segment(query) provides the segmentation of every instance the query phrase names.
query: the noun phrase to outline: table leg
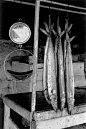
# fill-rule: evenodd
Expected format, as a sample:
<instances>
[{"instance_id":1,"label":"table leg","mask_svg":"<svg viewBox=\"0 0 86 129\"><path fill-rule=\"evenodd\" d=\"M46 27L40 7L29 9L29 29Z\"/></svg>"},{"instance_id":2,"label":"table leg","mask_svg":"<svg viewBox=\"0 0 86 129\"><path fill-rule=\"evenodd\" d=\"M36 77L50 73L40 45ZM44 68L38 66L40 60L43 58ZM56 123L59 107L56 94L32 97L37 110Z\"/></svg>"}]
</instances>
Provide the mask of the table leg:
<instances>
[{"instance_id":1,"label":"table leg","mask_svg":"<svg viewBox=\"0 0 86 129\"><path fill-rule=\"evenodd\" d=\"M10 112L10 108L6 105L4 105L4 129L9 129L9 122Z\"/></svg>"}]
</instances>

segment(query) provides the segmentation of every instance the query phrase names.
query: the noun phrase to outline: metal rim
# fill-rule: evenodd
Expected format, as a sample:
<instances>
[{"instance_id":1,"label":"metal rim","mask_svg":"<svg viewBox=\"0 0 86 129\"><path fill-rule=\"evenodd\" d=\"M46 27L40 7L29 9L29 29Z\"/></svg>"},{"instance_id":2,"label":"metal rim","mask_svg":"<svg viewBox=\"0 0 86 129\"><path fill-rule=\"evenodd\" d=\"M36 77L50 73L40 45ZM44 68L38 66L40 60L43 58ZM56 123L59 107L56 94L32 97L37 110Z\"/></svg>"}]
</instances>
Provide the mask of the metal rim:
<instances>
[{"instance_id":1,"label":"metal rim","mask_svg":"<svg viewBox=\"0 0 86 129\"><path fill-rule=\"evenodd\" d=\"M17 44L22 44L26 43L29 39L31 35L31 31L28 25L22 22L17 22L15 23L10 27L9 32L9 36L12 41ZM12 34L12 30L18 26L23 26L27 28L28 32L26 39L25 39L21 41L17 41L14 39L13 38Z\"/></svg>"},{"instance_id":2,"label":"metal rim","mask_svg":"<svg viewBox=\"0 0 86 129\"><path fill-rule=\"evenodd\" d=\"M33 56L33 54L27 50L23 49L19 49L15 50L11 52L5 57L4 64L4 70L5 74L8 79L17 81L18 82L23 80L17 80L13 77L7 72L6 68L5 64L6 66L6 61L9 56L14 52L21 50L28 52ZM33 59L32 58L32 60L33 60Z\"/></svg>"}]
</instances>

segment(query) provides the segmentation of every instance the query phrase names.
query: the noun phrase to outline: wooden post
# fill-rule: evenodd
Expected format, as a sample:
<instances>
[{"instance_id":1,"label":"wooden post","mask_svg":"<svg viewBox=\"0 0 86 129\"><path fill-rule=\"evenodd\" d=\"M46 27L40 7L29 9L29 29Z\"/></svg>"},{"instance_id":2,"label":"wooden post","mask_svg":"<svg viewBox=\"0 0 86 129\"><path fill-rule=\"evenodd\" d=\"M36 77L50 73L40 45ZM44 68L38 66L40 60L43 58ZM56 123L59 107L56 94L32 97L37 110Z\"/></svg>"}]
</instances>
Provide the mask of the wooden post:
<instances>
[{"instance_id":1,"label":"wooden post","mask_svg":"<svg viewBox=\"0 0 86 129\"><path fill-rule=\"evenodd\" d=\"M84 47L85 45L84 49L85 47L84 52L85 57L84 60L84 70L85 80L86 78L86 35L85 38L85 42ZM85 31L86 33L86 17L84 17L84 19ZM85 4L86 6L86 1Z\"/></svg>"},{"instance_id":2,"label":"wooden post","mask_svg":"<svg viewBox=\"0 0 86 129\"><path fill-rule=\"evenodd\" d=\"M14 93L17 93L17 83L15 79L13 82L13 85Z\"/></svg>"},{"instance_id":3,"label":"wooden post","mask_svg":"<svg viewBox=\"0 0 86 129\"><path fill-rule=\"evenodd\" d=\"M8 106L4 105L4 129L9 129L9 122L10 112L10 108Z\"/></svg>"},{"instance_id":4,"label":"wooden post","mask_svg":"<svg viewBox=\"0 0 86 129\"><path fill-rule=\"evenodd\" d=\"M84 55L85 53L84 64L84 74L86 79L86 44L85 46L85 50Z\"/></svg>"},{"instance_id":5,"label":"wooden post","mask_svg":"<svg viewBox=\"0 0 86 129\"><path fill-rule=\"evenodd\" d=\"M2 37L2 2L4 1L1 0L0 3L0 40Z\"/></svg>"},{"instance_id":6,"label":"wooden post","mask_svg":"<svg viewBox=\"0 0 86 129\"><path fill-rule=\"evenodd\" d=\"M34 30L34 53L33 58L34 56L33 70L33 78L32 93L32 97L31 106L31 110L30 125L30 129L33 129L33 122L34 124L33 119L34 119L33 116L35 111L36 101L36 93L37 79L37 69L38 55L38 46L39 32L38 33L39 27L39 19L40 5L40 0L36 0L35 7L35 15Z\"/></svg>"}]
</instances>

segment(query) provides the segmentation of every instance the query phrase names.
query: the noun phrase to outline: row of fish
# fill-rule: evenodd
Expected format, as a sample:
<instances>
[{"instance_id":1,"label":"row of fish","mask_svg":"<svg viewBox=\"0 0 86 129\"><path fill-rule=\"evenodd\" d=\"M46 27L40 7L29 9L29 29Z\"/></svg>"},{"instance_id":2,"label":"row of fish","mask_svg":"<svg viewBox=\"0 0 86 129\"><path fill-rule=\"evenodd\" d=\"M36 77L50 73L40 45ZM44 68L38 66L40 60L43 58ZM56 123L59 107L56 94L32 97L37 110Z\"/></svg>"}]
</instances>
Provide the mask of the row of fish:
<instances>
[{"instance_id":1,"label":"row of fish","mask_svg":"<svg viewBox=\"0 0 86 129\"><path fill-rule=\"evenodd\" d=\"M62 111L65 107L66 102L67 102L68 112L71 113L73 109L74 103L74 81L73 66L71 50L70 42L76 37L73 36L70 40L69 36L69 32L72 26L71 24L68 28L68 20L66 20L65 27L64 31L62 33L59 23L59 19L58 17L57 24L57 32L55 32L53 28L54 24L51 25L51 20L49 15L49 26L45 23L44 22L46 30L41 29L42 32L47 35L47 39L45 48L44 57L44 61L43 78L43 88L45 97L47 102L52 105L53 109L57 112L59 107L60 107ZM61 38L65 33L64 47L64 51L62 45ZM55 37L55 45L53 45L52 37L52 33L54 33Z\"/></svg>"}]
</instances>

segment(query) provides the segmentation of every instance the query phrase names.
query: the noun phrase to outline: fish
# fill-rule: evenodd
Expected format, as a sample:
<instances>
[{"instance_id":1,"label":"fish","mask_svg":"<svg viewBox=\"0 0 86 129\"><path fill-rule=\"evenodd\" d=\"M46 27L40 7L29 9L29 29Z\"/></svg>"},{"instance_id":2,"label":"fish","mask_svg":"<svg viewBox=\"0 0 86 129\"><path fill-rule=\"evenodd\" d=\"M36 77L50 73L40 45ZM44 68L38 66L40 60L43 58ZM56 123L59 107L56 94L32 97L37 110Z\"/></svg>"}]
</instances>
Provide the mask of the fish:
<instances>
[{"instance_id":1,"label":"fish","mask_svg":"<svg viewBox=\"0 0 86 129\"><path fill-rule=\"evenodd\" d=\"M69 42L67 49L66 62L66 82L67 80L66 84L67 96L68 110L70 115L73 109L74 103L74 79L73 66L72 60L71 51L70 43Z\"/></svg>"},{"instance_id":2,"label":"fish","mask_svg":"<svg viewBox=\"0 0 86 129\"><path fill-rule=\"evenodd\" d=\"M46 100L48 104L51 104L49 97L48 91L47 80L47 57L49 44L50 40L49 29L47 24L45 23L44 23L46 30L40 28L41 31L46 35L47 35L47 39L46 44L44 50L44 59L43 72L43 92Z\"/></svg>"},{"instance_id":3,"label":"fish","mask_svg":"<svg viewBox=\"0 0 86 129\"><path fill-rule=\"evenodd\" d=\"M58 46L58 36L55 41L55 67L56 71L55 69L56 73L56 80L57 78L57 58Z\"/></svg>"},{"instance_id":4,"label":"fish","mask_svg":"<svg viewBox=\"0 0 86 129\"><path fill-rule=\"evenodd\" d=\"M54 110L57 111L58 107L57 100L57 88L56 81L55 66L55 59L53 46L51 37L50 40L48 49L47 64L47 81L48 89L49 97L51 101L51 104Z\"/></svg>"},{"instance_id":5,"label":"fish","mask_svg":"<svg viewBox=\"0 0 86 129\"><path fill-rule=\"evenodd\" d=\"M49 97L48 91L47 80L47 58L48 48L50 40L50 37L47 37L47 40L45 48L44 56L44 60L43 73L43 89L45 98L49 105L50 104L51 104Z\"/></svg>"},{"instance_id":6,"label":"fish","mask_svg":"<svg viewBox=\"0 0 86 129\"><path fill-rule=\"evenodd\" d=\"M74 83L74 78L73 65L72 58L71 47L70 42L76 37L74 36L71 38L69 38L68 29L66 32L67 49L66 60L66 90L67 98L68 112L70 114L72 114L73 109L74 105L74 100L75 102L74 97L74 86L75 88Z\"/></svg>"},{"instance_id":7,"label":"fish","mask_svg":"<svg viewBox=\"0 0 86 129\"><path fill-rule=\"evenodd\" d=\"M61 38L65 32L66 31L61 32L61 28L59 24L59 18L58 16L57 25L57 30L56 35L55 33L54 31L54 33L56 36L55 45L55 60L56 64L55 62L56 66L56 77L57 76L57 72L59 73L58 76L58 77L55 78L60 80L59 81L58 83L59 83L60 96L60 100L61 104L60 103L61 110L63 110L65 106L65 100L66 102L65 97L65 86L64 77L64 73L63 58L63 52L62 47ZM57 66L58 68L58 72L57 70Z\"/></svg>"},{"instance_id":8,"label":"fish","mask_svg":"<svg viewBox=\"0 0 86 129\"><path fill-rule=\"evenodd\" d=\"M64 58L64 80L65 80L65 85L66 85L66 54L67 54L67 41L66 38L64 39L64 54L63 55L64 55L63 58ZM65 23L65 32L68 31L68 20L66 19L66 23ZM66 36L65 36L66 37Z\"/></svg>"},{"instance_id":9,"label":"fish","mask_svg":"<svg viewBox=\"0 0 86 129\"><path fill-rule=\"evenodd\" d=\"M63 110L64 109L66 100L65 95L65 88L64 75L64 71L63 58L63 53L61 39L61 35L60 37L59 35L59 40L58 53L58 60L59 74L59 82L60 96L61 106L61 110ZM59 28L60 30L60 25ZM60 33L58 34L60 35Z\"/></svg>"},{"instance_id":10,"label":"fish","mask_svg":"<svg viewBox=\"0 0 86 129\"><path fill-rule=\"evenodd\" d=\"M66 62L65 62L66 61L66 54L67 54L67 39L65 38L65 40L64 40L64 72L65 72L65 68L66 66L65 65L66 65ZM68 20L66 19L66 24L65 24L65 32L67 32L66 34L69 32L70 32L70 29L72 28L73 24L72 24L68 27ZM66 36L65 36L66 37Z\"/></svg>"},{"instance_id":11,"label":"fish","mask_svg":"<svg viewBox=\"0 0 86 129\"><path fill-rule=\"evenodd\" d=\"M67 47L67 42L65 38L64 43L64 73L65 73L66 61L66 57L67 51L66 53Z\"/></svg>"},{"instance_id":12,"label":"fish","mask_svg":"<svg viewBox=\"0 0 86 129\"><path fill-rule=\"evenodd\" d=\"M63 110L65 105L65 100L66 102L65 97L65 86L64 77L64 73L63 60L63 55L62 46L60 42L58 50L58 58L59 72L59 80L60 94L61 108L61 110Z\"/></svg>"},{"instance_id":13,"label":"fish","mask_svg":"<svg viewBox=\"0 0 86 129\"><path fill-rule=\"evenodd\" d=\"M44 56L44 60L43 75L43 89L46 101L50 104L51 104L55 112L56 110L57 112L58 107L57 94L56 77L55 70L55 57L54 53L53 44L51 36L51 32L53 27L53 23L51 26L50 16L49 18L49 28L48 26L45 22L45 26L46 30L45 32L42 28L41 30L43 33L47 35L47 40L45 48Z\"/></svg>"}]
</instances>

